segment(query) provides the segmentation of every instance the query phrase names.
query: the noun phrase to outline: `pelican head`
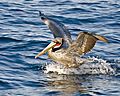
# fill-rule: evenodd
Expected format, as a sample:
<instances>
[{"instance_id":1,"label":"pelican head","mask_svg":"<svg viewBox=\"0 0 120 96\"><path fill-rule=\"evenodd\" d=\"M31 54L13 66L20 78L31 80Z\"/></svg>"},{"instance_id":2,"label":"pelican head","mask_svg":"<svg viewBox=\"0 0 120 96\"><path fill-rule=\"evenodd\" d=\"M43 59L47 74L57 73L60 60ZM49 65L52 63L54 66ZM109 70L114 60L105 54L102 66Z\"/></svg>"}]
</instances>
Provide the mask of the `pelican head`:
<instances>
[{"instance_id":1,"label":"pelican head","mask_svg":"<svg viewBox=\"0 0 120 96\"><path fill-rule=\"evenodd\" d=\"M50 50L53 51L59 50L62 46L63 44L63 40L64 42L63 38L55 38L49 45L36 55L35 58L36 58L44 54Z\"/></svg>"}]
</instances>

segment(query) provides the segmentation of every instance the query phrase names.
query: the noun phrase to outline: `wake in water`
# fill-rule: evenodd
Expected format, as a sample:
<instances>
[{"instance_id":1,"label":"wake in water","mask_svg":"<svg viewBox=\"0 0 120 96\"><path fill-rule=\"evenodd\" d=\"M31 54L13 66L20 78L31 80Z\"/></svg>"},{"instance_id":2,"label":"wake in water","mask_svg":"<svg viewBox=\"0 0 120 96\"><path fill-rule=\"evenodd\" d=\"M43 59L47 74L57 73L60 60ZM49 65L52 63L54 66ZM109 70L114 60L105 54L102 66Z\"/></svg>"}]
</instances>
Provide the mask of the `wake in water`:
<instances>
[{"instance_id":1,"label":"wake in water","mask_svg":"<svg viewBox=\"0 0 120 96\"><path fill-rule=\"evenodd\" d=\"M46 67L46 70L43 71L46 73L52 73L50 72L60 74L65 74L69 75L76 74L80 75L85 74L114 74L115 73L114 69L110 66L110 64L105 61L106 60L100 59L94 57L90 58L92 57L88 58L92 61L88 63L82 65L77 68L66 68L61 64L60 64L53 62L50 64L48 64L44 67Z\"/></svg>"}]
</instances>

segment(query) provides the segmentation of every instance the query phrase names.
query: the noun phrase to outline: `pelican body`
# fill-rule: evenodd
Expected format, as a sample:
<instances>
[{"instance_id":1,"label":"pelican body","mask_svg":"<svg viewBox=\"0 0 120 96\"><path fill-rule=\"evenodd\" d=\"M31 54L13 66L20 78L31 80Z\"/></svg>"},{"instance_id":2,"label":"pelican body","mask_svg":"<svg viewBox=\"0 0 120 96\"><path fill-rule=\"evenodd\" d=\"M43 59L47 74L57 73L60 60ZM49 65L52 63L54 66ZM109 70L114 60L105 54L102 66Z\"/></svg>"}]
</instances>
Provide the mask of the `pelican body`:
<instances>
[{"instance_id":1,"label":"pelican body","mask_svg":"<svg viewBox=\"0 0 120 96\"><path fill-rule=\"evenodd\" d=\"M94 46L97 40L103 41L104 42L108 42L108 40L104 37L99 35L86 32L81 32L79 33L77 38L76 40L72 40L71 35L69 31L63 24L56 20L50 18L40 12L40 16L42 21L43 21L44 24L46 24L53 34L55 39L44 49L34 57L36 58L42 55L47 52L48 52L48 56L54 61L58 63L62 64L66 67L77 67L86 62L88 62L88 60L84 58L80 58L80 55L84 54L90 51Z\"/></svg>"}]
</instances>

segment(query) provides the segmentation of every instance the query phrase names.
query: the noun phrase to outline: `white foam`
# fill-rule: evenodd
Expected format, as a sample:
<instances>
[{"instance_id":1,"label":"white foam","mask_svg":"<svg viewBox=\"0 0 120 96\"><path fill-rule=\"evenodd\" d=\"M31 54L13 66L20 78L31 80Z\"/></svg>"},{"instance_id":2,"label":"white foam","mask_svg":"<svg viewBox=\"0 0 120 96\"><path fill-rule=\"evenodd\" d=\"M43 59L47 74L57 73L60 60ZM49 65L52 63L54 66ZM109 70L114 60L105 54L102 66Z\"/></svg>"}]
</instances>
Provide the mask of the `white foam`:
<instances>
[{"instance_id":1,"label":"white foam","mask_svg":"<svg viewBox=\"0 0 120 96\"><path fill-rule=\"evenodd\" d=\"M46 70L43 72L47 73L54 72L52 73L65 74L69 74L67 75L76 74L80 75L85 74L114 74L115 73L114 70L110 65L110 64L105 61L106 60L96 58L94 57L88 59L92 60L93 61L82 65L77 68L66 68L61 64L56 63L52 62L51 64L47 64L46 66Z\"/></svg>"}]
</instances>

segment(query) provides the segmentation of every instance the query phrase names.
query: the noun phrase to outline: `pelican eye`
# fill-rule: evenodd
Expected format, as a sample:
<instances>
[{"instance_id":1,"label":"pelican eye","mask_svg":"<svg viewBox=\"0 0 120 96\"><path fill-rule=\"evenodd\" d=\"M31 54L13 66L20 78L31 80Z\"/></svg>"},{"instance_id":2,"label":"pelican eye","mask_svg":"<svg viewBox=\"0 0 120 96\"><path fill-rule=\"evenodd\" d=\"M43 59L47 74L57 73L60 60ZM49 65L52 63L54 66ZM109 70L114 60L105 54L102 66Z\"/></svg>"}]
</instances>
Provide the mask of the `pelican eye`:
<instances>
[{"instance_id":1,"label":"pelican eye","mask_svg":"<svg viewBox=\"0 0 120 96\"><path fill-rule=\"evenodd\" d=\"M43 20L47 19L45 17L41 17L42 21Z\"/></svg>"},{"instance_id":2,"label":"pelican eye","mask_svg":"<svg viewBox=\"0 0 120 96\"><path fill-rule=\"evenodd\" d=\"M62 46L63 40L62 38L57 38L52 41L55 43L56 43L54 48L58 48Z\"/></svg>"},{"instance_id":3,"label":"pelican eye","mask_svg":"<svg viewBox=\"0 0 120 96\"><path fill-rule=\"evenodd\" d=\"M61 44L59 41L55 40L53 40L54 43L59 44L57 43Z\"/></svg>"},{"instance_id":4,"label":"pelican eye","mask_svg":"<svg viewBox=\"0 0 120 96\"><path fill-rule=\"evenodd\" d=\"M56 43L55 46L57 47L61 46L61 43L59 41L55 40L52 42Z\"/></svg>"}]
</instances>

